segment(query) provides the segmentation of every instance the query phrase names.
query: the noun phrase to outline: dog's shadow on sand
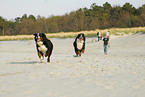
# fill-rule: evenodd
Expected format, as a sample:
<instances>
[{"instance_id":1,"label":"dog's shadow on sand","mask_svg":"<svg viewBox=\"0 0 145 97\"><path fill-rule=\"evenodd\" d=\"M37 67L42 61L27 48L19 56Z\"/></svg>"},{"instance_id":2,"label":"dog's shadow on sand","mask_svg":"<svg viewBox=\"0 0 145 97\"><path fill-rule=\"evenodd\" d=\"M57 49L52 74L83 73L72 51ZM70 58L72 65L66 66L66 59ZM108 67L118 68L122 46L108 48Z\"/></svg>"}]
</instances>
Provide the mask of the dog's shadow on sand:
<instances>
[{"instance_id":1,"label":"dog's shadow on sand","mask_svg":"<svg viewBox=\"0 0 145 97\"><path fill-rule=\"evenodd\" d=\"M77 55L73 55L73 57L79 57Z\"/></svg>"},{"instance_id":2,"label":"dog's shadow on sand","mask_svg":"<svg viewBox=\"0 0 145 97\"><path fill-rule=\"evenodd\" d=\"M80 57L82 56L73 55L73 57Z\"/></svg>"},{"instance_id":3,"label":"dog's shadow on sand","mask_svg":"<svg viewBox=\"0 0 145 97\"><path fill-rule=\"evenodd\" d=\"M40 62L35 61L31 61L29 62L10 62L10 64L19 64L26 65L30 65L35 64Z\"/></svg>"}]
</instances>

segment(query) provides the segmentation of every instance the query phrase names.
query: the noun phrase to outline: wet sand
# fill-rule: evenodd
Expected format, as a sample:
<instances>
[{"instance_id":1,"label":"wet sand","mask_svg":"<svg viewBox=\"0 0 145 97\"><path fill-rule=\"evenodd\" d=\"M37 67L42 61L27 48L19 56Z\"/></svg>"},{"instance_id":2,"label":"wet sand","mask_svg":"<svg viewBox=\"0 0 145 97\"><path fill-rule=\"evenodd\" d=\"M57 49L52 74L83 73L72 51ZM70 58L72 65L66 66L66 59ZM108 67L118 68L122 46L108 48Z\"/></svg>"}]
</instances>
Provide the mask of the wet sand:
<instances>
[{"instance_id":1,"label":"wet sand","mask_svg":"<svg viewBox=\"0 0 145 97\"><path fill-rule=\"evenodd\" d=\"M110 40L111 47L108 50L108 55L103 55L103 49L102 42L92 42L92 38L87 38L86 45L86 49L85 54L80 57L74 57L75 53L72 44L74 40L73 38L61 39L57 39L53 38L50 40L54 43L54 48L53 53L51 57L51 63L47 63L45 58L44 63L40 63L40 61L37 55L35 44L34 40L18 41L0 41L0 97L143 97L145 94L145 35L136 34L136 35L115 38L112 36Z\"/></svg>"}]
</instances>

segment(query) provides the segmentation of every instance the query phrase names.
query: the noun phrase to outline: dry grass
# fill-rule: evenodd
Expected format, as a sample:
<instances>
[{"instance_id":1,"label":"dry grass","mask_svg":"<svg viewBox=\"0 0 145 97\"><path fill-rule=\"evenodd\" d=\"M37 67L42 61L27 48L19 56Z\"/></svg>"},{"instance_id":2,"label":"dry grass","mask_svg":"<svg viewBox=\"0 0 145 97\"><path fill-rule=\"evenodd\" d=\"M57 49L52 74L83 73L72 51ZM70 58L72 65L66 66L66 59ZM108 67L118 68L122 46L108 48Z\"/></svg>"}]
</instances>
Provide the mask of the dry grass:
<instances>
[{"instance_id":1,"label":"dry grass","mask_svg":"<svg viewBox=\"0 0 145 97\"><path fill-rule=\"evenodd\" d=\"M102 36L104 36L107 31L110 31L110 34L118 35L131 34L129 33L133 34L136 33L140 31L144 33L145 33L145 27L137 27L133 28L114 28L101 30L97 29L93 31L88 31L74 32L67 32L53 33L48 33L46 34L48 38L69 38L76 37L78 33L83 33L86 35L84 36L91 37L96 37L97 32L101 32ZM0 41L15 40L29 40L34 38L34 36L32 35L18 35L14 36L0 36Z\"/></svg>"},{"instance_id":2,"label":"dry grass","mask_svg":"<svg viewBox=\"0 0 145 97\"><path fill-rule=\"evenodd\" d=\"M33 39L33 35L14 35L16 36L11 35L13 36L0 36L0 41L4 41L13 40L28 40Z\"/></svg>"}]
</instances>

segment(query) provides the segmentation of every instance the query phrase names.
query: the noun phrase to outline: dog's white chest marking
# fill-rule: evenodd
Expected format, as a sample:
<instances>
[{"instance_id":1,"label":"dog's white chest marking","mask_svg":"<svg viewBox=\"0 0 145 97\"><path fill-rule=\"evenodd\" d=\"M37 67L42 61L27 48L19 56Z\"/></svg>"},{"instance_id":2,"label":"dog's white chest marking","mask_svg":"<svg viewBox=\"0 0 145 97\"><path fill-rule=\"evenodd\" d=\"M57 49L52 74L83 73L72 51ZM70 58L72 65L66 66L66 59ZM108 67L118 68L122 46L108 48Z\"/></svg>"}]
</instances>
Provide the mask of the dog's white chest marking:
<instances>
[{"instance_id":1,"label":"dog's white chest marking","mask_svg":"<svg viewBox=\"0 0 145 97\"><path fill-rule=\"evenodd\" d=\"M46 53L47 49L45 45L44 46L42 41L38 41L37 44L41 47L37 47L39 48L37 49L43 53Z\"/></svg>"},{"instance_id":2,"label":"dog's white chest marking","mask_svg":"<svg viewBox=\"0 0 145 97\"><path fill-rule=\"evenodd\" d=\"M38 47L39 51L42 51L42 53L46 53L47 49L43 44L42 46Z\"/></svg>"},{"instance_id":3,"label":"dog's white chest marking","mask_svg":"<svg viewBox=\"0 0 145 97\"><path fill-rule=\"evenodd\" d=\"M77 47L80 51L81 50L83 46L84 40L77 39Z\"/></svg>"}]
</instances>

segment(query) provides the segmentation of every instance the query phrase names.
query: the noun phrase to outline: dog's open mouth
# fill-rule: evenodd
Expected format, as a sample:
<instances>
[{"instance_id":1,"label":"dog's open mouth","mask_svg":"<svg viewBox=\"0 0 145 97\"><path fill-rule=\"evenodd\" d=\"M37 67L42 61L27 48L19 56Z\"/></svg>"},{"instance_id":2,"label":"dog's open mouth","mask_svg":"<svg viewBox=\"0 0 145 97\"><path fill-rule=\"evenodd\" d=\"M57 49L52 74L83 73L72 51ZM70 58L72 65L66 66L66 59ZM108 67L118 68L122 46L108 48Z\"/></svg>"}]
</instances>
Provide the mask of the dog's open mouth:
<instances>
[{"instance_id":1,"label":"dog's open mouth","mask_svg":"<svg viewBox=\"0 0 145 97\"><path fill-rule=\"evenodd\" d=\"M37 38L37 42L41 41L40 37L38 40Z\"/></svg>"}]
</instances>

